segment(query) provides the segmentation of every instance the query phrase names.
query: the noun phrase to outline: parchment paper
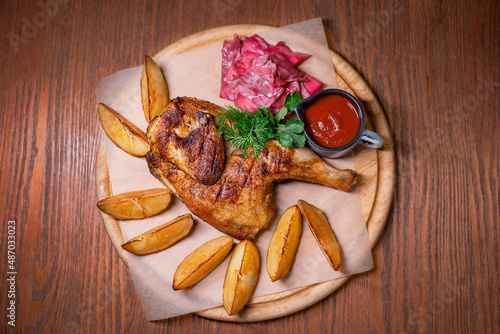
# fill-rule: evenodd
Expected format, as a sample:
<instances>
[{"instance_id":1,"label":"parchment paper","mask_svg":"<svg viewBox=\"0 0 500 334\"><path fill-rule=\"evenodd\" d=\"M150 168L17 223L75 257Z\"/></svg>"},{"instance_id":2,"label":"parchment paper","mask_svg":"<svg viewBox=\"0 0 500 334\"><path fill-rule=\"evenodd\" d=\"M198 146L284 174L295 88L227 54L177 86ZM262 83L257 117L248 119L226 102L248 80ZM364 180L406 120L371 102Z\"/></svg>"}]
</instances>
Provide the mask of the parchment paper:
<instances>
[{"instance_id":1,"label":"parchment paper","mask_svg":"<svg viewBox=\"0 0 500 334\"><path fill-rule=\"evenodd\" d=\"M277 211L274 218L256 240L261 259L260 277L253 298L329 280L370 270L373 265L369 241L357 188L347 193L323 186L296 181L286 181L276 186ZM204 243L223 234L194 216L195 225L189 236L170 248L159 253L141 257L128 253L129 268L147 320L156 320L194 312L222 305L222 291L225 273L230 256L213 272L192 289L185 291L174 291L171 287L174 274L179 263L191 252ZM343 250L343 265L337 273L330 267L304 220L302 238L292 269L286 277L276 282L271 282L266 270L265 262L270 239L280 215L289 207L297 203L298 199L303 199L323 210L327 216ZM171 98L178 96L191 96L211 101L221 106L233 105L230 101L219 98L222 42L217 45L168 58L157 60L166 78ZM336 76L327 45L321 18L270 30L259 34L269 43L274 44L282 40L295 51L313 54L299 68L324 83L326 88L337 88ZM98 101L106 104L122 114L145 132L147 128L142 109L140 97L140 86L141 66L118 72L104 79L100 84L97 91ZM104 134L105 143L111 182L114 194L165 186L150 175L145 159L130 156L114 145ZM178 199L174 199L167 211L157 216L143 220L120 222L125 241L137 235L187 212L186 208ZM355 169L353 156L328 161L334 167Z\"/></svg>"}]
</instances>

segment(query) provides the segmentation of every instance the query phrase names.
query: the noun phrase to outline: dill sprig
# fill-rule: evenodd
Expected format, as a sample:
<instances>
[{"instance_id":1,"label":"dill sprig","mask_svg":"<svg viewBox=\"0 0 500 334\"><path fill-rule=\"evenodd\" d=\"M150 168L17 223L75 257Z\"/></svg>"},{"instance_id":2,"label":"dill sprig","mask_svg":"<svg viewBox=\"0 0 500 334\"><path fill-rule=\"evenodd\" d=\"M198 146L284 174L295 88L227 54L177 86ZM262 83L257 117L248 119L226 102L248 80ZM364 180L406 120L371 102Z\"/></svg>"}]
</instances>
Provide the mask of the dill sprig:
<instances>
[{"instance_id":1,"label":"dill sprig","mask_svg":"<svg viewBox=\"0 0 500 334\"><path fill-rule=\"evenodd\" d=\"M269 140L276 139L284 147L301 147L305 146L304 125L302 121L293 119L289 119L284 123L279 123L285 119L288 112L293 111L294 104L301 100L300 94L294 93L293 95L287 94L285 101L285 107L281 108L277 115L273 115L268 108L260 107L255 113L229 106L225 109L221 110L217 112L217 123L220 133L225 135L226 139L242 150L245 157L247 156L249 147L252 147L256 161Z\"/></svg>"}]
</instances>

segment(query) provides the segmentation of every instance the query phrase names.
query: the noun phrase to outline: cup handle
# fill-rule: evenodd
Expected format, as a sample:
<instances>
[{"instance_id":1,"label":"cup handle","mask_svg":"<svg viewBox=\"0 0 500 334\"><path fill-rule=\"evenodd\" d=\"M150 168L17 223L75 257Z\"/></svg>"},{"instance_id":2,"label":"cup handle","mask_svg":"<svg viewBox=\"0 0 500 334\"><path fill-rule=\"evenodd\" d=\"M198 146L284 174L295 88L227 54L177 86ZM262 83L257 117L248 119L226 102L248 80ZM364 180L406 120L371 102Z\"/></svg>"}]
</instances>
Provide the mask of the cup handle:
<instances>
[{"instance_id":1,"label":"cup handle","mask_svg":"<svg viewBox=\"0 0 500 334\"><path fill-rule=\"evenodd\" d=\"M378 149L378 148L382 147L383 143L383 137L378 134L372 131L368 130L365 129L361 137L361 139L360 143L365 146L372 148Z\"/></svg>"}]
</instances>

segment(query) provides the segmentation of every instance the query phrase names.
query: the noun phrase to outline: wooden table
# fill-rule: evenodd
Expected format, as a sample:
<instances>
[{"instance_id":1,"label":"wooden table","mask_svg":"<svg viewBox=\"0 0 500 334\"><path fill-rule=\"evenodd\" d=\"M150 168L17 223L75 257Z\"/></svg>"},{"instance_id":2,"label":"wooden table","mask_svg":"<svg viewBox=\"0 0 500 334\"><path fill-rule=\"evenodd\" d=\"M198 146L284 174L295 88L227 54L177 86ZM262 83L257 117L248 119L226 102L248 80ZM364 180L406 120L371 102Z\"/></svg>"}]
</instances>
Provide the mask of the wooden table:
<instances>
[{"instance_id":1,"label":"wooden table","mask_svg":"<svg viewBox=\"0 0 500 334\"><path fill-rule=\"evenodd\" d=\"M213 2L183 1L88 1L44 0L3 2L0 6L2 43L0 85L1 126L0 225L2 332L100 333L131 332L317 332L463 332L500 332L500 257L499 176L500 116L500 8L495 0L487 3L422 1L408 4L404 1L273 1L217 0ZM333 48L359 70L379 98L394 133L397 166L395 195L385 230L374 252L375 269L352 279L329 297L305 310L283 318L250 324L225 323L190 315L151 323L145 319L127 267L119 258L105 232L97 210L94 177L99 128L95 92L99 80L119 70L140 65L144 54L153 54L172 43L195 32L224 25L250 23L280 26L317 17L322 17ZM15 234L14 263L8 263L9 235ZM9 304L15 302L16 327L8 326Z\"/></svg>"}]
</instances>

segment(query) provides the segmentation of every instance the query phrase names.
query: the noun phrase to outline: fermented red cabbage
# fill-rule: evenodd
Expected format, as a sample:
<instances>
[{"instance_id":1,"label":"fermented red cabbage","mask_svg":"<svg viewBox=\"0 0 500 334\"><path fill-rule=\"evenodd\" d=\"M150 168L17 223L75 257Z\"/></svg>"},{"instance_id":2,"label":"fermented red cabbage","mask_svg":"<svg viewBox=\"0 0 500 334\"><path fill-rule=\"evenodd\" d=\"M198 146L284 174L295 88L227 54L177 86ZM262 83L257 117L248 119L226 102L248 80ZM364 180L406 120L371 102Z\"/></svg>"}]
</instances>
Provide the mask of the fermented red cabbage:
<instances>
[{"instance_id":1,"label":"fermented red cabbage","mask_svg":"<svg viewBox=\"0 0 500 334\"><path fill-rule=\"evenodd\" d=\"M287 93L299 92L304 99L322 89L323 84L312 77L300 71L295 67L311 56L303 53L294 52L283 42L279 42L275 45L268 44L258 35L247 37L242 40L235 34L234 39L224 41L222 52L222 71L220 97L233 101L236 106L253 112L257 111L258 106L269 108L275 114L283 105Z\"/></svg>"}]
</instances>

